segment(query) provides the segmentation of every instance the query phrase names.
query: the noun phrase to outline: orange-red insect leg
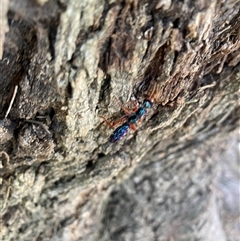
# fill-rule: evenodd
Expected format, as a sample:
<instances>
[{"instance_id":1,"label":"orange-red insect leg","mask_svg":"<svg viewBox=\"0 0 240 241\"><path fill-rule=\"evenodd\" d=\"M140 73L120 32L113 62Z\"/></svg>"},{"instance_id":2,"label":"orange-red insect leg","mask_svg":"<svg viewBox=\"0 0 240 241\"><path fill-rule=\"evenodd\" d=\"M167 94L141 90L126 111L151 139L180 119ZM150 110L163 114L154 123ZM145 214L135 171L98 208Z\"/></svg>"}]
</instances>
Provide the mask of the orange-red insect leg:
<instances>
[{"instance_id":1,"label":"orange-red insect leg","mask_svg":"<svg viewBox=\"0 0 240 241\"><path fill-rule=\"evenodd\" d=\"M112 123L105 118L106 117L100 116L99 117L103 119L106 124L111 128L113 128L121 123L125 122L127 118L127 116L125 116L121 118L120 119L115 121L115 122Z\"/></svg>"},{"instance_id":2,"label":"orange-red insect leg","mask_svg":"<svg viewBox=\"0 0 240 241\"><path fill-rule=\"evenodd\" d=\"M137 130L136 126L134 124L130 124L130 128L135 131Z\"/></svg>"},{"instance_id":3,"label":"orange-red insect leg","mask_svg":"<svg viewBox=\"0 0 240 241\"><path fill-rule=\"evenodd\" d=\"M154 98L153 97L155 93L156 89L156 83L154 83L154 86L148 98L152 103L153 101Z\"/></svg>"}]
</instances>

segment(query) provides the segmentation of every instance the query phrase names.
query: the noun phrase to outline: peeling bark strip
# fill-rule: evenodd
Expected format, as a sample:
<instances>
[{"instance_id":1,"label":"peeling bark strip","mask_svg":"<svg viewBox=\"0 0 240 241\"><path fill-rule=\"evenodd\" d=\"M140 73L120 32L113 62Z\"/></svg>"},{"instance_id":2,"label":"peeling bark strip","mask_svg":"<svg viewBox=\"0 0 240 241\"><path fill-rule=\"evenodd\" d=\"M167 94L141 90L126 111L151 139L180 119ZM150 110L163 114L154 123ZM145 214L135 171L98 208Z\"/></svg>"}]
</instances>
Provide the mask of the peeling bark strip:
<instances>
[{"instance_id":1,"label":"peeling bark strip","mask_svg":"<svg viewBox=\"0 0 240 241\"><path fill-rule=\"evenodd\" d=\"M208 154L214 150L214 142L221 143L220 137L227 135L238 127L240 72L240 4L238 0L186 1L138 1L20 0L11 0L2 2L0 44L0 70L2 74L0 80L0 173L3 186L1 204L3 208L2 225L3 240L134 240L219 240L233 240L240 235L232 235L235 223L228 227L219 213L217 192L215 187L222 168L218 161L221 155ZM142 105L156 85L153 106L135 132L130 130L126 137L114 144L108 143L108 137L112 130L106 128L99 116L104 116L113 122L124 115L115 103L115 98L119 99L127 109L133 107L132 98ZM19 91L13 91L17 85ZM229 166L236 164L229 162Z\"/></svg>"}]
</instances>

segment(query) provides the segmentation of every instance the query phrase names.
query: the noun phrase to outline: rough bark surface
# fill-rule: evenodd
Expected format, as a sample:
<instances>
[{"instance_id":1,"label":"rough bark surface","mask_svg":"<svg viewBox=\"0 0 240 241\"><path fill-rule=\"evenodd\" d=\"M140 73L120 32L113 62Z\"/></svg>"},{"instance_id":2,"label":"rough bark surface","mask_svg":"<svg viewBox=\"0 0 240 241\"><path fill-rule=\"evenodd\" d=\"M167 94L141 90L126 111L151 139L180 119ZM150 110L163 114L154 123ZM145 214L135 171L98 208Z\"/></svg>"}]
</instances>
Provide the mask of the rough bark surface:
<instances>
[{"instance_id":1,"label":"rough bark surface","mask_svg":"<svg viewBox=\"0 0 240 241\"><path fill-rule=\"evenodd\" d=\"M39 0L10 0L3 2L0 17L1 25L0 40L1 70L0 113L0 138L2 227L1 232L2 240L134 240L200 240L213 241L238 240L239 225L239 165L236 147L239 140L235 130L239 127L240 43L240 3L236 0L159 1ZM105 116L111 123L125 115L119 106L117 99L127 108L134 108L134 100L141 105L148 96L153 97L153 106L143 120L137 124L137 131L130 130L123 139L114 144L108 143L108 137L112 132L99 116Z\"/></svg>"}]
</instances>

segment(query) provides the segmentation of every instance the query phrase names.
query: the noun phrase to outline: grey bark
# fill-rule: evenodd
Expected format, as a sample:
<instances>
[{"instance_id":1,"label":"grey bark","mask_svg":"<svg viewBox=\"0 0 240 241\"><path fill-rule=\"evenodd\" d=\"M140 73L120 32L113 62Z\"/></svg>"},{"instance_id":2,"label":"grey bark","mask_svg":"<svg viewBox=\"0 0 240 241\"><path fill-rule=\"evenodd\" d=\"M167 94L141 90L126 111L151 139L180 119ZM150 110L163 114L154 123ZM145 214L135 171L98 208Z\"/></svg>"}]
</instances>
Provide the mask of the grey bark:
<instances>
[{"instance_id":1,"label":"grey bark","mask_svg":"<svg viewBox=\"0 0 240 241\"><path fill-rule=\"evenodd\" d=\"M236 130L239 126L240 42L240 3L236 1L99 1L82 1L52 0L46 1L10 0L3 2L1 14L0 52L1 56L0 129L0 146L2 193L2 225L1 232L3 240L194 240L237 240L239 231L237 218L239 214L239 164L236 149L238 138ZM127 108L133 108L133 99L141 105L151 94L153 106L144 119L138 123L136 132L131 130L123 139L113 144L108 142L108 136L113 132L99 116L103 116L113 123L124 115L116 98ZM15 99L13 94L18 86Z\"/></svg>"}]
</instances>

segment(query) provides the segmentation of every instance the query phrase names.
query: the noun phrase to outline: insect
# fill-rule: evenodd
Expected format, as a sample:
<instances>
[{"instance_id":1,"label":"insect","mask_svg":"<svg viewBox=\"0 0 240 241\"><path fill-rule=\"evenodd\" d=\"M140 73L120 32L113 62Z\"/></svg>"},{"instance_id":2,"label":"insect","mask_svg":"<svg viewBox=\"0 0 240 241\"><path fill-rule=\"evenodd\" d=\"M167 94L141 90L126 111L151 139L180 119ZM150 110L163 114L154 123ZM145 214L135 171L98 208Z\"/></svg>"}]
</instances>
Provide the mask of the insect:
<instances>
[{"instance_id":1,"label":"insect","mask_svg":"<svg viewBox=\"0 0 240 241\"><path fill-rule=\"evenodd\" d=\"M151 108L152 107L153 99L153 95L155 91L156 87L155 83L154 86L148 98L144 100L143 104L139 107L138 106L136 102L134 102L134 107L131 111L120 104L122 108L126 115L113 123L109 122L105 117L101 116L100 116L105 122L109 127L113 128L118 125L118 124L123 123L123 124L116 128L110 136L109 141L113 143L119 140L120 140L128 133L129 129L136 130L136 128L135 124L142 121L143 117L147 114L147 110Z\"/></svg>"}]
</instances>

